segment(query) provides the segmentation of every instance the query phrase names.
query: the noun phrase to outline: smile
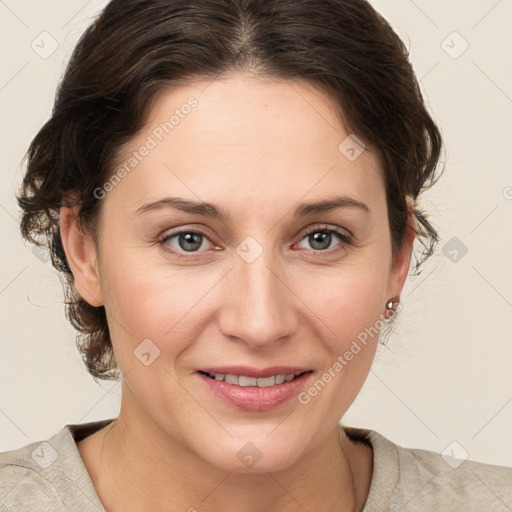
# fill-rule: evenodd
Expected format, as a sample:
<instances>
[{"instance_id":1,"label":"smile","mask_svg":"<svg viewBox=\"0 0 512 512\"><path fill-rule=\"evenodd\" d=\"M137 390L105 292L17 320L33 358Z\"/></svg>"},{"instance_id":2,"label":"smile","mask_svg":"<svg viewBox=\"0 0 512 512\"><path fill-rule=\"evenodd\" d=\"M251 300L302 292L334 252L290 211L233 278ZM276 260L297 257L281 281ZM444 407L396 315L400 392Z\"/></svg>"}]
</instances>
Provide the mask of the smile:
<instances>
[{"instance_id":1,"label":"smile","mask_svg":"<svg viewBox=\"0 0 512 512\"><path fill-rule=\"evenodd\" d=\"M241 368L236 370L230 369L240 373L222 373L213 369L196 371L196 374L210 395L231 406L242 410L259 412L276 408L295 397L305 388L313 373L312 370L297 369L293 372L291 368L285 373L281 373L283 369L269 369L262 371ZM250 372L253 375L245 375Z\"/></svg>"}]
</instances>

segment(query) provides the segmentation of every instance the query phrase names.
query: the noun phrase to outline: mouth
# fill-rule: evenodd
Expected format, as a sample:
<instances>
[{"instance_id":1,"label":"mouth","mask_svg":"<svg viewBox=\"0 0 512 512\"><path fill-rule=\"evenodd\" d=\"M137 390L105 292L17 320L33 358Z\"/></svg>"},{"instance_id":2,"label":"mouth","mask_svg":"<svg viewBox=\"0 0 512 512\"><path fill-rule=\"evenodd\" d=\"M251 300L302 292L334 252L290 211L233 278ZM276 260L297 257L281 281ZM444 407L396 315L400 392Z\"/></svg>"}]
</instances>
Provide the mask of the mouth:
<instances>
[{"instance_id":1,"label":"mouth","mask_svg":"<svg viewBox=\"0 0 512 512\"><path fill-rule=\"evenodd\" d=\"M258 370L245 367L226 367L224 368L212 368L199 370L195 372L214 398L220 399L224 403L246 411L266 411L277 407L299 394L310 380L313 370L301 368L279 367L270 368L263 370Z\"/></svg>"},{"instance_id":2,"label":"mouth","mask_svg":"<svg viewBox=\"0 0 512 512\"><path fill-rule=\"evenodd\" d=\"M292 381L304 374L313 372L311 370L306 370L302 371L283 374L278 374L265 377L257 377L244 375L219 373L202 371L197 372L213 380L218 381L226 382L226 383L243 387L270 387L283 384L283 383Z\"/></svg>"}]
</instances>

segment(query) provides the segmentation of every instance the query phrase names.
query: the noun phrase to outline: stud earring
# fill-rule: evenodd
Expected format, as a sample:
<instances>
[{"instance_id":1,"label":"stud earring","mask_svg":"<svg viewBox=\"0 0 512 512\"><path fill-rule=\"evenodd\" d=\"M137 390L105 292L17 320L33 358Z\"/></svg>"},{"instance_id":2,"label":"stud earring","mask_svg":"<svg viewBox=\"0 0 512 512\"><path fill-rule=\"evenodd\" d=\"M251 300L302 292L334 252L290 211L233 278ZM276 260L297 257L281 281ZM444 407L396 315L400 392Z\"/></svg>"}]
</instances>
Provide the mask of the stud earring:
<instances>
[{"instance_id":1,"label":"stud earring","mask_svg":"<svg viewBox=\"0 0 512 512\"><path fill-rule=\"evenodd\" d=\"M393 311L393 315L400 303L400 299L399 297L397 298L390 298L386 304L386 309L388 314L391 311Z\"/></svg>"}]
</instances>

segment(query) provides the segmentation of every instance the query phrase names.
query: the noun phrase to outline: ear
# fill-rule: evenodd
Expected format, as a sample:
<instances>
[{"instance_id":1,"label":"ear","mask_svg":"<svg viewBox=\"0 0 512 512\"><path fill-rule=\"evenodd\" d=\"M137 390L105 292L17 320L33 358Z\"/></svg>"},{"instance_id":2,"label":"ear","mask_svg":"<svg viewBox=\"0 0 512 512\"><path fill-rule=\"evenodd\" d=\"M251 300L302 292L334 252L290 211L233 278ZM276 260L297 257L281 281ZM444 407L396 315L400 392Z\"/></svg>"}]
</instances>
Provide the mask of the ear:
<instances>
[{"instance_id":1,"label":"ear","mask_svg":"<svg viewBox=\"0 0 512 512\"><path fill-rule=\"evenodd\" d=\"M92 306L97 307L104 304L100 283L96 249L91 235L83 230L80 224L78 215L79 207L61 207L59 222L61 240L68 264L73 274L74 278L75 287L79 294Z\"/></svg>"},{"instance_id":2,"label":"ear","mask_svg":"<svg viewBox=\"0 0 512 512\"><path fill-rule=\"evenodd\" d=\"M417 234L414 213L414 209L415 203L408 198L409 211L405 237L402 247L395 255L389 274L388 289L388 297L391 298L399 297L401 293L409 272L410 263L412 255L413 244Z\"/></svg>"}]
</instances>

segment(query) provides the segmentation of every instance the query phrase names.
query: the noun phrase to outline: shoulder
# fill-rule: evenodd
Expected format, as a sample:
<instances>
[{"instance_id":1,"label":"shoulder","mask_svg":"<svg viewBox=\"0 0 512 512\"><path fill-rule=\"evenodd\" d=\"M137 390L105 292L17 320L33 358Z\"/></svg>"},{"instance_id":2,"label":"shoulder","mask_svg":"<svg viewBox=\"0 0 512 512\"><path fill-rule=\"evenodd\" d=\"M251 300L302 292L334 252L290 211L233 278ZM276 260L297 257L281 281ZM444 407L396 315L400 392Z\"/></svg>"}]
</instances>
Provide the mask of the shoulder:
<instances>
[{"instance_id":1,"label":"shoulder","mask_svg":"<svg viewBox=\"0 0 512 512\"><path fill-rule=\"evenodd\" d=\"M8 510L45 510L66 511L65 505L54 484L55 475L50 469L53 458L58 457L58 453L49 441L30 443L18 449L0 453L0 494L2 498L2 505L6 506Z\"/></svg>"},{"instance_id":2,"label":"shoulder","mask_svg":"<svg viewBox=\"0 0 512 512\"><path fill-rule=\"evenodd\" d=\"M468 460L458 459L433 451L403 447L394 443L376 431L370 430L349 428L348 435L365 439L372 444L374 455L374 467L370 490L364 512L388 510L415 511L435 510L439 512L461 510L468 512L485 510L504 511L512 511L512 468Z\"/></svg>"},{"instance_id":3,"label":"shoulder","mask_svg":"<svg viewBox=\"0 0 512 512\"><path fill-rule=\"evenodd\" d=\"M30 443L20 448L0 453L0 488L1 504L8 510L54 511L63 512L72 509L84 511L98 511L103 509L78 451L74 436L76 431L82 432L90 430L91 426L103 425L103 421L80 425L67 425L49 439Z\"/></svg>"},{"instance_id":4,"label":"shoulder","mask_svg":"<svg viewBox=\"0 0 512 512\"><path fill-rule=\"evenodd\" d=\"M459 459L432 451L406 448L397 445L398 460L400 477L398 485L404 498L426 507L436 507L440 510L455 510L463 505L466 512L483 510L504 511L510 511L512 506L512 468L498 466L470 460Z\"/></svg>"}]
</instances>

